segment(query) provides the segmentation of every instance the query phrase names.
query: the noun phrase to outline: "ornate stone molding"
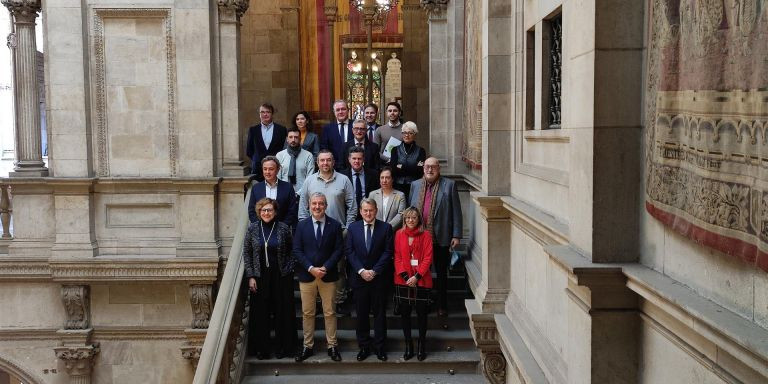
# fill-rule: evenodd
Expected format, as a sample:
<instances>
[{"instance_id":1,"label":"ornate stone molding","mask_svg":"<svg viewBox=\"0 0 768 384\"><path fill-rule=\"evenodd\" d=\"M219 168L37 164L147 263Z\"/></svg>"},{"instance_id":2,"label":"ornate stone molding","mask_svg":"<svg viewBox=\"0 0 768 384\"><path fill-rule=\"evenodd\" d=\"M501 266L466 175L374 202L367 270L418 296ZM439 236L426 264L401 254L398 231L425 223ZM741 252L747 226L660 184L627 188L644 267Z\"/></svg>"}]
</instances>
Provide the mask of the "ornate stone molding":
<instances>
[{"instance_id":1,"label":"ornate stone molding","mask_svg":"<svg viewBox=\"0 0 768 384\"><path fill-rule=\"evenodd\" d=\"M19 23L34 23L41 9L41 0L1 0L0 3L7 7L14 19L14 22Z\"/></svg>"},{"instance_id":2,"label":"ornate stone molding","mask_svg":"<svg viewBox=\"0 0 768 384\"><path fill-rule=\"evenodd\" d=\"M64 329L87 329L90 325L90 307L89 286L83 285L63 285L61 289L61 295L67 317L67 320Z\"/></svg>"},{"instance_id":3,"label":"ornate stone molding","mask_svg":"<svg viewBox=\"0 0 768 384\"><path fill-rule=\"evenodd\" d=\"M90 377L95 355L100 351L98 342L91 345L54 347L56 357L64 362L67 371L71 378L72 382L77 383L90 383Z\"/></svg>"},{"instance_id":4,"label":"ornate stone molding","mask_svg":"<svg viewBox=\"0 0 768 384\"><path fill-rule=\"evenodd\" d=\"M33 280L47 280L51 278L51 269L46 258L37 259L12 257L2 257L0 260L0 277L3 281L16 280L14 281L22 280L26 281Z\"/></svg>"},{"instance_id":5,"label":"ornate stone molding","mask_svg":"<svg viewBox=\"0 0 768 384\"><path fill-rule=\"evenodd\" d=\"M97 172L98 176L110 176L110 171L108 150L107 99L106 66L107 59L105 47L106 43L104 25L104 18L162 18L166 43L166 73L167 93L169 168L171 177L176 176L177 172L178 148L178 141L176 125L176 58L175 45L173 37L173 21L170 9L151 8L147 9L135 8L127 9L97 9L93 16L93 29L91 33L93 37L93 46L95 61L96 93L95 97L96 115L96 126ZM229 0L233 2L248 0Z\"/></svg>"},{"instance_id":6,"label":"ornate stone molding","mask_svg":"<svg viewBox=\"0 0 768 384\"><path fill-rule=\"evenodd\" d=\"M201 355L202 349L202 345L186 345L181 347L182 357L187 360L191 363L194 369L196 369Z\"/></svg>"},{"instance_id":7,"label":"ornate stone molding","mask_svg":"<svg viewBox=\"0 0 768 384\"><path fill-rule=\"evenodd\" d=\"M474 300L466 300L466 306L470 321L470 328L475 344L480 351L482 356L482 365L483 373L491 384L497 384L506 383L506 361L501 351L496 321L494 313L484 313L481 308L479 303Z\"/></svg>"},{"instance_id":8,"label":"ornate stone molding","mask_svg":"<svg viewBox=\"0 0 768 384\"><path fill-rule=\"evenodd\" d=\"M193 315L193 320L192 327L197 329L208 328L213 306L212 293L212 285L195 284L197 285L190 285L189 291L190 299Z\"/></svg>"},{"instance_id":9,"label":"ornate stone molding","mask_svg":"<svg viewBox=\"0 0 768 384\"><path fill-rule=\"evenodd\" d=\"M72 260L51 260L51 274L54 281L71 281L75 282L92 281L189 281L211 282L215 280L217 275L218 259L207 258L189 259L176 258L172 260L140 259L94 259Z\"/></svg>"},{"instance_id":10,"label":"ornate stone molding","mask_svg":"<svg viewBox=\"0 0 768 384\"><path fill-rule=\"evenodd\" d=\"M425 10L429 16L429 20L445 20L445 13L449 0L420 0L420 4L421 8Z\"/></svg>"},{"instance_id":11,"label":"ornate stone molding","mask_svg":"<svg viewBox=\"0 0 768 384\"><path fill-rule=\"evenodd\" d=\"M6 44L9 49L13 49L17 47L17 43L16 34L14 33L9 33L7 36L6 40L7 40Z\"/></svg>"}]
</instances>

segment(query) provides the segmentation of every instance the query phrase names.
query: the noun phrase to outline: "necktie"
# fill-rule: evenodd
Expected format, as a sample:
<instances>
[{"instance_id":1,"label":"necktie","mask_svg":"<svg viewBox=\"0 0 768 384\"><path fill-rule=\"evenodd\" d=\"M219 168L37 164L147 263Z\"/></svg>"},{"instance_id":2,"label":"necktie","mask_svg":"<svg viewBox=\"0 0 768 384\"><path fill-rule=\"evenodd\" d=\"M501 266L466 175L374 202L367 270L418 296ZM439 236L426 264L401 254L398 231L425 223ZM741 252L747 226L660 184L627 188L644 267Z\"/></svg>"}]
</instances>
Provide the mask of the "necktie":
<instances>
[{"instance_id":1,"label":"necktie","mask_svg":"<svg viewBox=\"0 0 768 384\"><path fill-rule=\"evenodd\" d=\"M345 130L344 128L345 124L344 123L340 123L339 126L339 134L342 140L342 142L346 142L347 140L347 138L345 134Z\"/></svg>"},{"instance_id":2,"label":"necktie","mask_svg":"<svg viewBox=\"0 0 768 384\"><path fill-rule=\"evenodd\" d=\"M355 196L358 208L363 195L363 190L362 184L360 178L360 173L358 172L359 173L355 173Z\"/></svg>"},{"instance_id":3,"label":"necktie","mask_svg":"<svg viewBox=\"0 0 768 384\"><path fill-rule=\"evenodd\" d=\"M316 221L317 228L316 231L316 240L319 246L322 236L321 228L322 224L320 221Z\"/></svg>"},{"instance_id":4,"label":"necktie","mask_svg":"<svg viewBox=\"0 0 768 384\"><path fill-rule=\"evenodd\" d=\"M356 143L356 146L361 148L363 147L363 143Z\"/></svg>"},{"instance_id":5,"label":"necktie","mask_svg":"<svg viewBox=\"0 0 768 384\"><path fill-rule=\"evenodd\" d=\"M369 224L366 224L366 239L365 237L366 243L366 248L370 253L371 245L371 240L372 236L371 227L373 225Z\"/></svg>"},{"instance_id":6,"label":"necktie","mask_svg":"<svg viewBox=\"0 0 768 384\"><path fill-rule=\"evenodd\" d=\"M369 126L368 131L368 140L371 142L373 142L375 129L374 126Z\"/></svg>"}]
</instances>

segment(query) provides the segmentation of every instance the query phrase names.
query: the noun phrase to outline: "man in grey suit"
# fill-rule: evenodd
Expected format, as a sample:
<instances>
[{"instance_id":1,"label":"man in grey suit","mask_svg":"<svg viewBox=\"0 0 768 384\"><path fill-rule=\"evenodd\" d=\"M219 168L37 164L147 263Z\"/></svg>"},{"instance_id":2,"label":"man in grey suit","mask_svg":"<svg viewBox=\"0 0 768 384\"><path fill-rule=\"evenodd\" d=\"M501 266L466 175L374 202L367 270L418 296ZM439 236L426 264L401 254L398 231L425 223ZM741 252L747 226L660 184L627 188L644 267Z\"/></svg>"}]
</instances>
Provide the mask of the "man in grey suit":
<instances>
[{"instance_id":1,"label":"man in grey suit","mask_svg":"<svg viewBox=\"0 0 768 384\"><path fill-rule=\"evenodd\" d=\"M439 161L433 157L428 157L424 163L424 178L412 182L409 198L410 205L418 208L422 214L422 222L427 230L432 233L433 241L433 262L437 275L436 286L438 301L438 316L447 316L447 274L449 263L450 253L460 242L463 228L461 207L457 188L454 181L441 176Z\"/></svg>"}]
</instances>

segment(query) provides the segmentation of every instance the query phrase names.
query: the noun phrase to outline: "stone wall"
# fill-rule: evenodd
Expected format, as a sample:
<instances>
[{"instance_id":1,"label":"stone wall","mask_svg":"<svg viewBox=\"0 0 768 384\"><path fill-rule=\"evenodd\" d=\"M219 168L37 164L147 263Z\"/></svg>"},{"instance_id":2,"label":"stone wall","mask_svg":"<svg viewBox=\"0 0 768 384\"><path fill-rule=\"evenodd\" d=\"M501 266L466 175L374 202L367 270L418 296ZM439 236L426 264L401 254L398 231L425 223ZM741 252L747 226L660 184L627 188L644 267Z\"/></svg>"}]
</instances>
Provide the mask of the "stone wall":
<instances>
[{"instance_id":1,"label":"stone wall","mask_svg":"<svg viewBox=\"0 0 768 384\"><path fill-rule=\"evenodd\" d=\"M299 71L298 0L267 0L252 3L250 9L242 20L240 61L241 87L240 99L241 127L244 131L250 126L259 122L259 106L265 102L270 102L276 109L274 117L275 121L289 127L292 115L302 109L299 80Z\"/></svg>"}]
</instances>

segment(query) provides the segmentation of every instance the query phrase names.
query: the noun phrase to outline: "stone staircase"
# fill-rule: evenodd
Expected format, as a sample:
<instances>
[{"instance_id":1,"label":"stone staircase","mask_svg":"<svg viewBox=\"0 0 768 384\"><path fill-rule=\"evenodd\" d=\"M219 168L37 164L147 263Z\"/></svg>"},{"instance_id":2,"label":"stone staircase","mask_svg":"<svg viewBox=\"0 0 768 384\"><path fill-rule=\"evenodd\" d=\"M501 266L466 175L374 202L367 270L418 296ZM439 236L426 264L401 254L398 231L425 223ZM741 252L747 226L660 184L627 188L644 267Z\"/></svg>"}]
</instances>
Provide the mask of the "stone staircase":
<instances>
[{"instance_id":1,"label":"stone staircase","mask_svg":"<svg viewBox=\"0 0 768 384\"><path fill-rule=\"evenodd\" d=\"M321 311L318 307L315 338L315 355L301 363L297 363L291 358L259 360L252 356L246 357L242 384L287 383L339 384L352 383L379 384L415 383L444 384L465 384L486 383L485 378L479 373L480 353L475 347L469 328L469 320L463 304L468 295L463 270L449 274L449 317L439 318L434 310L429 316L427 342L427 359L420 362L415 357L406 362L402 358L404 343L400 316L393 315L391 302L387 310L388 361L382 362L373 354L361 363L356 360L358 348L355 336L355 315L338 317L337 336L342 357L342 362L334 362L327 356ZM301 317L298 307L296 320L300 331L301 327ZM413 334L415 338L418 332L415 328ZM412 322L416 324L415 313Z\"/></svg>"}]
</instances>

